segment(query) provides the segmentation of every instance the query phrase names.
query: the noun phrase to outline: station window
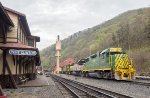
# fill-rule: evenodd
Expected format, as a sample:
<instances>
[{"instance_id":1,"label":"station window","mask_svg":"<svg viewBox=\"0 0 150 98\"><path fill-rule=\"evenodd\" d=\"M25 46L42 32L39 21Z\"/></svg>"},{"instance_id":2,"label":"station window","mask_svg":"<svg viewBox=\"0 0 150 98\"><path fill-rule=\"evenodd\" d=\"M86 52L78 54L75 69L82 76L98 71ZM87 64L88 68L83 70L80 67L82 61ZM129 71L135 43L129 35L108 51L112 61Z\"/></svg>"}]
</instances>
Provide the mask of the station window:
<instances>
[{"instance_id":1,"label":"station window","mask_svg":"<svg viewBox=\"0 0 150 98\"><path fill-rule=\"evenodd\" d=\"M31 46L35 47L34 46L34 40L33 39L29 39L28 41L28 45Z\"/></svg>"},{"instance_id":2,"label":"station window","mask_svg":"<svg viewBox=\"0 0 150 98\"><path fill-rule=\"evenodd\" d=\"M110 52L110 55L121 54L126 54L123 52Z\"/></svg>"}]
</instances>

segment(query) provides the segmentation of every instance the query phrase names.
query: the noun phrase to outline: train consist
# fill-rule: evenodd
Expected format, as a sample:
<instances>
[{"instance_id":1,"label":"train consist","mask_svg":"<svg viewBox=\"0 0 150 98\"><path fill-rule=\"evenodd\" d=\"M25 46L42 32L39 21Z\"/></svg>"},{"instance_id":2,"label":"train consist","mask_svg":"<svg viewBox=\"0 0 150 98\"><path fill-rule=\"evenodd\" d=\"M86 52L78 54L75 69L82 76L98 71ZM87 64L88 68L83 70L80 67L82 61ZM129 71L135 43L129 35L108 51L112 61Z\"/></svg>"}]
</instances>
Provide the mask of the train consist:
<instances>
[{"instance_id":1,"label":"train consist","mask_svg":"<svg viewBox=\"0 0 150 98\"><path fill-rule=\"evenodd\" d=\"M132 61L122 48L109 48L100 52L98 51L97 53L93 54L86 58L79 60L76 64L73 58L69 58L63 62L61 64L60 62L61 72L59 73L70 74L84 76L88 77L88 76L100 78L112 79L121 80L131 80L135 79L135 75L136 71L135 67Z\"/></svg>"}]
</instances>

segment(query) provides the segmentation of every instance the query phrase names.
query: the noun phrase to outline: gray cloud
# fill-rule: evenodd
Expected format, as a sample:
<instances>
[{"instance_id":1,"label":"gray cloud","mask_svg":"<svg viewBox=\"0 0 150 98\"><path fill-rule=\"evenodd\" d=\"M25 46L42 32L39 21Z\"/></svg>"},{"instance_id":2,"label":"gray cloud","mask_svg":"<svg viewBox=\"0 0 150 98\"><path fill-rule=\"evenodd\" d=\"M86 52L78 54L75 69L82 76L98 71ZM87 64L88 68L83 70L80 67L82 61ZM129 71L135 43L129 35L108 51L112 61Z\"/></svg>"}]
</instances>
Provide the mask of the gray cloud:
<instances>
[{"instance_id":1,"label":"gray cloud","mask_svg":"<svg viewBox=\"0 0 150 98\"><path fill-rule=\"evenodd\" d=\"M40 36L41 38L41 42L37 45L39 49L42 49L54 43L55 43L57 35L59 34L61 38L62 39L63 39L74 33L93 26L102 23L102 22L112 18L117 15L128 10L130 10L149 6L150 2L149 0L1 0L1 1L3 5L13 9L22 13L26 14L30 29L33 35Z\"/></svg>"}]
</instances>

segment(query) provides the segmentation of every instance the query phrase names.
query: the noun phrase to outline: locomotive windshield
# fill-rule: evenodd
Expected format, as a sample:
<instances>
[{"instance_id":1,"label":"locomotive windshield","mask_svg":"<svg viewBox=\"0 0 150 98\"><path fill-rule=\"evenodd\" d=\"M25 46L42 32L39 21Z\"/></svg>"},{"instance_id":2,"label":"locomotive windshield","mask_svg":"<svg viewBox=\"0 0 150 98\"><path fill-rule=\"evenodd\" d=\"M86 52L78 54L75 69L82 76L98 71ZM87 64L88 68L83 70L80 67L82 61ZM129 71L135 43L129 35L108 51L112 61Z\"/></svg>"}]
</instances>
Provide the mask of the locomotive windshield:
<instances>
[{"instance_id":1,"label":"locomotive windshield","mask_svg":"<svg viewBox=\"0 0 150 98\"><path fill-rule=\"evenodd\" d=\"M106 54L110 55L109 54L111 55L120 54L126 54L123 52L111 52Z\"/></svg>"},{"instance_id":2,"label":"locomotive windshield","mask_svg":"<svg viewBox=\"0 0 150 98\"><path fill-rule=\"evenodd\" d=\"M101 58L109 57L109 55L122 54L126 54L123 52L105 52L101 54L99 54L103 57Z\"/></svg>"}]
</instances>

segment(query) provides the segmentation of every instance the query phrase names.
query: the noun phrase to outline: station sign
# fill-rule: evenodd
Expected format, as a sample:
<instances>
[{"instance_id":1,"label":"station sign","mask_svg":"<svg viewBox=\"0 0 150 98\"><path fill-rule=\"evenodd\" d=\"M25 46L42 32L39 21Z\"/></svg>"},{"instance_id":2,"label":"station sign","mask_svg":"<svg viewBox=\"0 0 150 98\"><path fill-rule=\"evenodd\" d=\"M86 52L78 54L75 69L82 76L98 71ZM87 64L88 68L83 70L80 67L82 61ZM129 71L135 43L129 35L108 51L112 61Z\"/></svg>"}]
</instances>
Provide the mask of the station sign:
<instances>
[{"instance_id":1,"label":"station sign","mask_svg":"<svg viewBox=\"0 0 150 98\"><path fill-rule=\"evenodd\" d=\"M29 55L34 56L38 53L36 51L30 50L20 50L10 49L9 52L9 54L14 55Z\"/></svg>"}]
</instances>

